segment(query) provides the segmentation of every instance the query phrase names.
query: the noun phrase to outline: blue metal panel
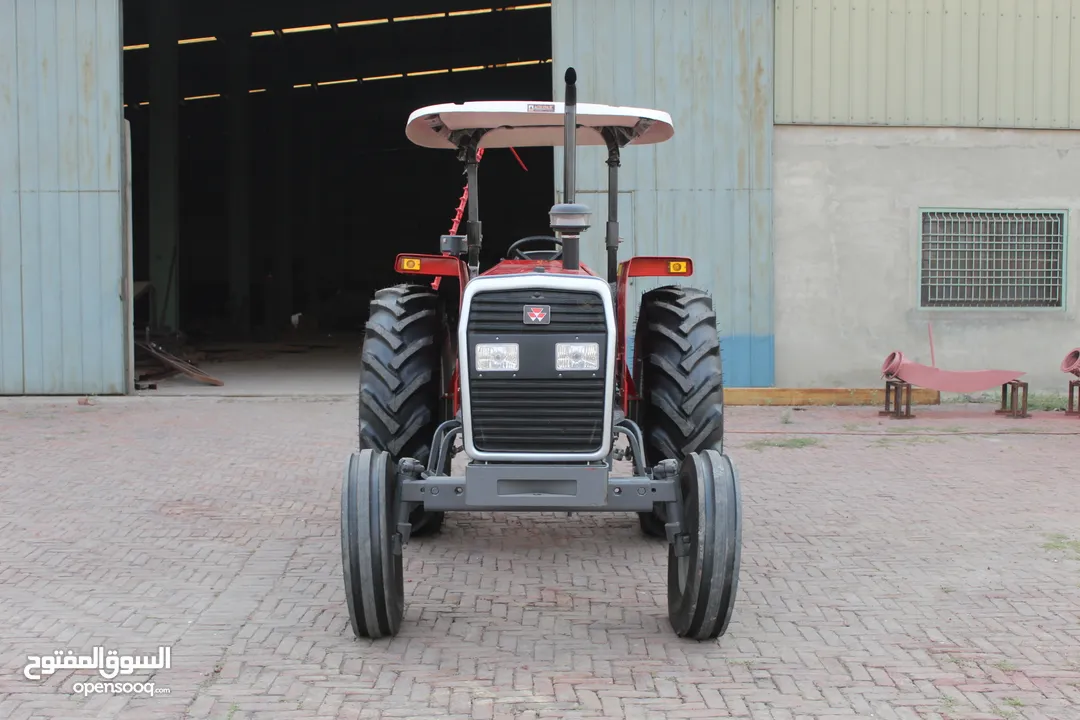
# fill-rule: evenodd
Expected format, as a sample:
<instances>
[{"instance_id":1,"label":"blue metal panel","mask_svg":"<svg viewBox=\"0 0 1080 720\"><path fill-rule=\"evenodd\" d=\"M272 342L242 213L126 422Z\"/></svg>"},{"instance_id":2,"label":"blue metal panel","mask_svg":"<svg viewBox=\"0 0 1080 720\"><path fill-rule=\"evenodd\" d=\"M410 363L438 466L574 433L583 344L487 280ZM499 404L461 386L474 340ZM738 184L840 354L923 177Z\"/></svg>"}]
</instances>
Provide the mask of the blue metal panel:
<instances>
[{"instance_id":1,"label":"blue metal panel","mask_svg":"<svg viewBox=\"0 0 1080 720\"><path fill-rule=\"evenodd\" d=\"M772 225L772 122L773 0L552 0L554 97L563 99L562 73L568 65L577 68L580 101L651 107L671 112L676 130L674 139L657 147L630 147L623 154L619 188L633 198L619 206L632 208L633 218L621 217L620 260L636 254L687 254L695 259L695 276L689 281L713 294L721 332L727 385L731 387L768 387L774 384ZM578 190L594 208L593 226L582 242L602 248L606 205L600 194L606 189L605 150L591 147L579 149ZM636 296L662 281L635 279L631 324L636 313ZM562 153L556 150L556 190L561 191ZM591 247L582 256L592 258Z\"/></svg>"},{"instance_id":2,"label":"blue metal panel","mask_svg":"<svg viewBox=\"0 0 1080 720\"><path fill-rule=\"evenodd\" d=\"M14 0L0 0L0 394L22 394L23 388L21 245L21 225L19 209L18 179L19 175L18 106L15 94L18 79L16 56L16 16Z\"/></svg>"},{"instance_id":3,"label":"blue metal panel","mask_svg":"<svg viewBox=\"0 0 1080 720\"><path fill-rule=\"evenodd\" d=\"M120 0L0 0L0 361L0 394L120 394L126 390L123 284L122 118Z\"/></svg>"}]
</instances>

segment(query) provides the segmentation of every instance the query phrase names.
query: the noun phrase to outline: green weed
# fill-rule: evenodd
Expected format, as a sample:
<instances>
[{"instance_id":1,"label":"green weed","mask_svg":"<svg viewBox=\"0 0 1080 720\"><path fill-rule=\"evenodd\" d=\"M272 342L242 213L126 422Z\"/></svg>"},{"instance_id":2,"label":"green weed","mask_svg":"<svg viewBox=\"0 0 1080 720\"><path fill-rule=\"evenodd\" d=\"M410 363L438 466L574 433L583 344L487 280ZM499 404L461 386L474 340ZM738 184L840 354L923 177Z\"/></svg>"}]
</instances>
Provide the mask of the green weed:
<instances>
[{"instance_id":1,"label":"green weed","mask_svg":"<svg viewBox=\"0 0 1080 720\"><path fill-rule=\"evenodd\" d=\"M1049 540L1041 546L1044 549L1054 551L1067 551L1072 553L1078 558L1080 558L1080 540L1072 540L1066 535L1059 533L1053 533L1046 536Z\"/></svg>"}]
</instances>

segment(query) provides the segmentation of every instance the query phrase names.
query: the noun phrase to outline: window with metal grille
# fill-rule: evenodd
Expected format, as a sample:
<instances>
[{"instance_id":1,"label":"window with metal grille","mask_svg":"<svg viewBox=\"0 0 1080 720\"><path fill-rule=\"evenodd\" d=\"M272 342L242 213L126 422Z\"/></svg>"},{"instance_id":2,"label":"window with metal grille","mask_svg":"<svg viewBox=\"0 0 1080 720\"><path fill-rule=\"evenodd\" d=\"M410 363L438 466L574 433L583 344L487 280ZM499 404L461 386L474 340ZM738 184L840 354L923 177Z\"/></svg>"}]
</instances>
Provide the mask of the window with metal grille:
<instances>
[{"instance_id":1,"label":"window with metal grille","mask_svg":"<svg viewBox=\"0 0 1080 720\"><path fill-rule=\"evenodd\" d=\"M1066 237L1066 215L1064 211L953 211L923 210L921 220L921 306L931 308L967 307L972 308L1017 308L1062 307Z\"/></svg>"}]
</instances>

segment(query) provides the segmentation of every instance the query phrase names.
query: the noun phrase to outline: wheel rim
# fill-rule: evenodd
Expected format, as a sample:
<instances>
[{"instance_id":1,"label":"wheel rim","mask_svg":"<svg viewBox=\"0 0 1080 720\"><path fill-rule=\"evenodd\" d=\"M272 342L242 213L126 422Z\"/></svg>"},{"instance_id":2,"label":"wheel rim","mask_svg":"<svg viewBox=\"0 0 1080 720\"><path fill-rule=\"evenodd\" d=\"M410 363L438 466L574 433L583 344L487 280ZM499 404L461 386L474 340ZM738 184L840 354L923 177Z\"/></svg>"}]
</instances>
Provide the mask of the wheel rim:
<instances>
[{"instance_id":1,"label":"wheel rim","mask_svg":"<svg viewBox=\"0 0 1080 720\"><path fill-rule=\"evenodd\" d=\"M384 606L386 626L389 630L387 634L395 634L403 616L404 589L403 557L393 551L394 537L397 533L397 484L394 480L394 467L383 454L372 470L379 472L378 494L382 497L383 513L381 519L380 534L385 543L381 557L382 575L385 584L384 597Z\"/></svg>"},{"instance_id":2,"label":"wheel rim","mask_svg":"<svg viewBox=\"0 0 1080 720\"><path fill-rule=\"evenodd\" d=\"M681 593L685 594L687 590L686 584L687 585L689 574L689 560L685 557L680 557L677 561L678 585Z\"/></svg>"},{"instance_id":3,"label":"wheel rim","mask_svg":"<svg viewBox=\"0 0 1080 720\"><path fill-rule=\"evenodd\" d=\"M683 534L689 537L687 545L687 554L677 558L676 567L678 588L681 595L686 595L694 589L689 587L690 581L691 562L697 553L699 526L699 500L697 468L692 458L688 458L683 464L692 468L692 472L680 472L680 490L684 503L683 507L682 528Z\"/></svg>"}]
</instances>

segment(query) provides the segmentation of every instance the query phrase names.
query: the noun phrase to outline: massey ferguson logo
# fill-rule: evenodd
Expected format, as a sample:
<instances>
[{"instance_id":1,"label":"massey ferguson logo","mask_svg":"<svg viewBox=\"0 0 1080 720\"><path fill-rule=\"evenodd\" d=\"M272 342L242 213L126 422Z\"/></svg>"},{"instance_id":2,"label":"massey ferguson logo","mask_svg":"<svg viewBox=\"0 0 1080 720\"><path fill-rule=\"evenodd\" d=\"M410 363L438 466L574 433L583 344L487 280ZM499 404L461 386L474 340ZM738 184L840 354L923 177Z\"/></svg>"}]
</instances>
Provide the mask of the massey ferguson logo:
<instances>
[{"instance_id":1,"label":"massey ferguson logo","mask_svg":"<svg viewBox=\"0 0 1080 720\"><path fill-rule=\"evenodd\" d=\"M550 306L542 305L535 306L529 305L523 306L523 322L526 324L533 324L546 325L550 324Z\"/></svg>"}]
</instances>

